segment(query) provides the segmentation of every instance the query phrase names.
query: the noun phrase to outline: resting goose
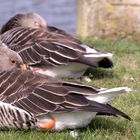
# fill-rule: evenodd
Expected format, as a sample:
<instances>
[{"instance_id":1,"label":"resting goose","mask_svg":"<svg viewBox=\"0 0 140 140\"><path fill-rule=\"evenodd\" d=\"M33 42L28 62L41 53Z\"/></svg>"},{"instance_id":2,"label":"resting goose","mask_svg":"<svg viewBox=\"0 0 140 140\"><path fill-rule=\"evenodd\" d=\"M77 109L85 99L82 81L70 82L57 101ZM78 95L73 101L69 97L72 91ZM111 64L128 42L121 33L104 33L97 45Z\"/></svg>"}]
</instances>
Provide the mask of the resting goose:
<instances>
[{"instance_id":1,"label":"resting goose","mask_svg":"<svg viewBox=\"0 0 140 140\"><path fill-rule=\"evenodd\" d=\"M91 67L96 68L98 67L109 68L113 67L112 57L112 53L105 53L92 48L84 44L79 40L71 35L60 29L56 28L52 26L47 26L46 21L42 17L35 13L28 13L24 14L18 14L13 17L6 23L2 26L1 31L2 37L2 41L9 46L9 48L19 53L25 64L32 66L32 70L37 71L41 73L55 77L64 77L77 78L83 75L87 68Z\"/></svg>"},{"instance_id":2,"label":"resting goose","mask_svg":"<svg viewBox=\"0 0 140 140\"><path fill-rule=\"evenodd\" d=\"M26 68L21 58L18 54L7 47L3 43L0 46L0 111L0 128L4 127L11 128L17 128L24 129L37 128L47 130L61 130L69 128L76 128L83 127L89 124L95 116L97 112L109 115L118 116L123 116L124 118L131 119L126 114L106 103L111 100L120 93L128 92L129 88L125 87L121 87L110 89L97 88L89 86L84 85L78 82L64 81L35 72L30 70L26 70Z\"/></svg>"}]
</instances>

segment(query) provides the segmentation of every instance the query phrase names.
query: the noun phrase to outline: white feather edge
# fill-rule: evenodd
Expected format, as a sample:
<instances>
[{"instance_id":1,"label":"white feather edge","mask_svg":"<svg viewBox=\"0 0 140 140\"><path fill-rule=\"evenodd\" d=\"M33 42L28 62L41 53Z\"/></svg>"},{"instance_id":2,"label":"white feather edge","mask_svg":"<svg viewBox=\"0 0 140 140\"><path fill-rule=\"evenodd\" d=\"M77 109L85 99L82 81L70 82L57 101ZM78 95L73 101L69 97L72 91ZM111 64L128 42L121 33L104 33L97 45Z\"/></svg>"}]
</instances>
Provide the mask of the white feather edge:
<instances>
[{"instance_id":1,"label":"white feather edge","mask_svg":"<svg viewBox=\"0 0 140 140\"><path fill-rule=\"evenodd\" d=\"M107 59L112 60L112 58L113 54L111 53L90 53L92 54L88 54L84 55L85 57L93 59L94 57L94 61L99 61L104 58L109 58Z\"/></svg>"},{"instance_id":2,"label":"white feather edge","mask_svg":"<svg viewBox=\"0 0 140 140\"><path fill-rule=\"evenodd\" d=\"M84 44L82 44L81 47L85 48L87 53L90 53L83 56L87 57L91 58L89 57L94 58L99 58L97 59L102 58L100 59L104 58L107 58L111 60L112 60L112 58L113 54L111 53L98 52L96 49L91 48Z\"/></svg>"},{"instance_id":3,"label":"white feather edge","mask_svg":"<svg viewBox=\"0 0 140 140\"><path fill-rule=\"evenodd\" d=\"M97 94L96 94L89 96L86 97L87 99L99 102L100 103L106 103L110 101L114 98L119 94L126 93L132 91L132 89L127 87L117 87L115 88L102 90Z\"/></svg>"}]
</instances>

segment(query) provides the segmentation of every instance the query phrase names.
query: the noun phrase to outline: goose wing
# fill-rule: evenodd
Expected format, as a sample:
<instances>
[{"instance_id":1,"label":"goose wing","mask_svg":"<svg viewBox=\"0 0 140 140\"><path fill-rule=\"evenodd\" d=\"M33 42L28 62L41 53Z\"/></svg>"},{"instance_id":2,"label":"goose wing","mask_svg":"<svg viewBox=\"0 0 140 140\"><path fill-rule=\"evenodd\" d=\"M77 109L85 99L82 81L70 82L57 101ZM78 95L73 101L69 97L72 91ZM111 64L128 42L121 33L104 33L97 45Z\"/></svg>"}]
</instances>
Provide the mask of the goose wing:
<instances>
[{"instance_id":1,"label":"goose wing","mask_svg":"<svg viewBox=\"0 0 140 140\"><path fill-rule=\"evenodd\" d=\"M80 45L84 44L83 43L75 37L61 29L57 28L53 26L47 26L47 30L53 33L54 33L65 36L66 38L67 36L67 39L71 40L71 41L79 44Z\"/></svg>"},{"instance_id":2,"label":"goose wing","mask_svg":"<svg viewBox=\"0 0 140 140\"><path fill-rule=\"evenodd\" d=\"M88 100L86 97L95 94L97 94L99 89L98 89L88 86L83 85L79 83L70 82L62 81L36 73L34 73L31 71L24 71L14 70L16 71L4 72L0 73L0 100L4 102L9 103L26 111L32 113L36 115L38 115L51 112L78 111L78 110L83 111L89 111L96 112L105 113L113 115L120 115L125 117L128 118L128 116L122 112L113 107L109 105L102 104L95 101Z\"/></svg>"},{"instance_id":3,"label":"goose wing","mask_svg":"<svg viewBox=\"0 0 140 140\"><path fill-rule=\"evenodd\" d=\"M70 84L69 82L63 82L56 79L49 77L45 77L47 76L38 73L34 73L31 71L25 71L15 70L13 71L5 72L1 72L0 75L0 100L4 102L12 104L27 111L32 113L37 114L48 112L53 112L57 110L65 110L65 103L70 104L69 106L73 106L78 107L88 105L87 99L84 97L84 93L86 95L91 95L97 91L94 88L90 87L83 86L78 83L75 83L75 85ZM81 88L86 89L82 91Z\"/></svg>"},{"instance_id":4,"label":"goose wing","mask_svg":"<svg viewBox=\"0 0 140 140\"><path fill-rule=\"evenodd\" d=\"M34 29L28 28L18 27L13 29L12 29L3 34L2 35L2 41L6 44L13 50L19 53L22 58L24 62L24 63L32 65L38 64L43 65L51 65L55 66L60 65L66 65L71 61L77 61L82 55L86 53L86 50L83 48L76 42L70 40L66 37L63 35L41 30Z\"/></svg>"}]
</instances>

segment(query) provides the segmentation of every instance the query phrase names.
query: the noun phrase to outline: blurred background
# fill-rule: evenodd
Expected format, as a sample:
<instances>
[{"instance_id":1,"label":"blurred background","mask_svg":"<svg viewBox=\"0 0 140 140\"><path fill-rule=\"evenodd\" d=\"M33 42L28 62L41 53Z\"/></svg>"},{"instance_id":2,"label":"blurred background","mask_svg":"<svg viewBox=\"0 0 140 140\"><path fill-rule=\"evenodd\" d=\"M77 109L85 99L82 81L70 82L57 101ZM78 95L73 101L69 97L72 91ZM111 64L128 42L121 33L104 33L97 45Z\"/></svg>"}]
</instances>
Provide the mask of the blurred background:
<instances>
[{"instance_id":1,"label":"blurred background","mask_svg":"<svg viewBox=\"0 0 140 140\"><path fill-rule=\"evenodd\" d=\"M16 13L27 12L31 12L33 11L38 13L42 16L47 20L48 24L53 25L60 28L65 30L70 33L79 35L83 37L92 36L92 37L111 38L121 38L126 37L131 38L136 40L140 40L140 0L56 0L19 0L0 0L0 25L3 25L10 17L15 15Z\"/></svg>"},{"instance_id":2,"label":"blurred background","mask_svg":"<svg viewBox=\"0 0 140 140\"><path fill-rule=\"evenodd\" d=\"M31 12L33 11L38 13L46 19L49 24L56 26L65 30L71 33L75 33L76 27L76 0L0 0L0 26L4 24L10 17L15 15L16 13L25 12Z\"/></svg>"}]
</instances>

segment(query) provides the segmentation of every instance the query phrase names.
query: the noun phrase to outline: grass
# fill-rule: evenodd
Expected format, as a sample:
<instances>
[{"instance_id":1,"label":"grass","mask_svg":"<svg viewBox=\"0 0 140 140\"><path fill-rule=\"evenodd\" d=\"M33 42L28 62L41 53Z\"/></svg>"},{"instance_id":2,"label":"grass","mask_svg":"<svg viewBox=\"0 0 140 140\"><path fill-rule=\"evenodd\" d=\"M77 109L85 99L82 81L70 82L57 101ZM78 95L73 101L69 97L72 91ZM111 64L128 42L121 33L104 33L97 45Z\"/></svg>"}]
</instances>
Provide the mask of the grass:
<instances>
[{"instance_id":1,"label":"grass","mask_svg":"<svg viewBox=\"0 0 140 140\"><path fill-rule=\"evenodd\" d=\"M140 134L139 132L140 128L140 43L125 39L120 41L114 41L102 40L98 39L94 40L90 38L83 40L88 44L98 49L113 53L114 68L111 70L97 69L99 70L89 70L88 72L90 77L92 77L92 81L85 84L93 85L101 87L108 87L108 88L120 86L127 86L133 89L133 92L126 94L117 96L111 103L114 106L120 109L129 115L132 119L132 121L129 121L123 118L119 117L118 118L114 117L97 116L90 125L82 129L78 129L80 136L80 140L118 140L140 140ZM8 131L0 131L0 139L5 140L26 140L24 139L33 140L70 140L74 139L69 134L69 129L62 132L43 132L35 130L27 131L22 131L10 130Z\"/></svg>"}]
</instances>

